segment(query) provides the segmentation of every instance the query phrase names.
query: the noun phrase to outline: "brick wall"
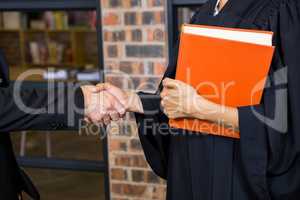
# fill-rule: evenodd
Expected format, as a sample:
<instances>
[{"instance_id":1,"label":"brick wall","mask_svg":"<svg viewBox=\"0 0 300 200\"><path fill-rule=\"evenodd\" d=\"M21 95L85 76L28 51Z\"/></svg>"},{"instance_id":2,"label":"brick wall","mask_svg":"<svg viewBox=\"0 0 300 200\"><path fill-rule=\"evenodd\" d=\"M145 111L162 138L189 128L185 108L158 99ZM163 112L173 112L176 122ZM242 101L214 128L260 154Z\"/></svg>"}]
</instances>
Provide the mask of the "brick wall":
<instances>
[{"instance_id":1,"label":"brick wall","mask_svg":"<svg viewBox=\"0 0 300 200\"><path fill-rule=\"evenodd\" d=\"M165 18L165 0L102 0L102 11L104 46L104 57L106 73L106 81L125 89L131 89L147 91L155 91L165 70L167 53ZM112 199L119 200L165 199L165 183L152 172L145 160L138 137L136 124L132 115L128 115L124 121L114 124L109 127L109 131L108 141L109 145L110 185Z\"/></svg>"}]
</instances>

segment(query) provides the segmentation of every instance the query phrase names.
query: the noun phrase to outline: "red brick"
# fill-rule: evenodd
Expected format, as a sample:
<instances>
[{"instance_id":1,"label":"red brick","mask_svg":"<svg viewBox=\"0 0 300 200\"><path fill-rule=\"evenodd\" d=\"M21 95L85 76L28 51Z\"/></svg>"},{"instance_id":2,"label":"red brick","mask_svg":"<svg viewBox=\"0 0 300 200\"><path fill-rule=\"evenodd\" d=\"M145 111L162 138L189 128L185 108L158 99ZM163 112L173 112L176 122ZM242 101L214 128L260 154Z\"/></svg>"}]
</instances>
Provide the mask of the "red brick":
<instances>
[{"instance_id":1,"label":"red brick","mask_svg":"<svg viewBox=\"0 0 300 200\"><path fill-rule=\"evenodd\" d=\"M127 171L123 169L120 169L115 168L111 169L111 178L114 180L127 180Z\"/></svg>"},{"instance_id":2,"label":"red brick","mask_svg":"<svg viewBox=\"0 0 300 200\"><path fill-rule=\"evenodd\" d=\"M166 187L154 187L152 195L153 195L152 198L154 200L162 200L166 199Z\"/></svg>"},{"instance_id":3,"label":"red brick","mask_svg":"<svg viewBox=\"0 0 300 200\"><path fill-rule=\"evenodd\" d=\"M124 185L123 189L124 187L123 193L130 196L140 196L144 194L146 190L146 187L148 186L132 185L131 185L127 184L129 185Z\"/></svg>"},{"instance_id":4,"label":"red brick","mask_svg":"<svg viewBox=\"0 0 300 200\"><path fill-rule=\"evenodd\" d=\"M112 70L119 70L130 76L107 73L105 81L109 82L121 88L127 88L134 89L139 88L143 90L151 89L156 90L157 85L166 69L165 62L161 59L166 59L165 42L167 38L165 28L165 14L164 7L166 0L101 0L104 13L103 22L104 55L105 69ZM120 123L116 128L110 131L111 135L109 144L111 164L110 162L111 196L113 200L161 200L165 199L165 191L164 182L155 175L150 169L145 159L137 133L137 129L125 123ZM134 115L130 113L130 119L126 117L126 121L130 120L134 120ZM146 75L157 75L157 77L150 78ZM146 184L151 182L151 186Z\"/></svg>"},{"instance_id":5,"label":"red brick","mask_svg":"<svg viewBox=\"0 0 300 200\"><path fill-rule=\"evenodd\" d=\"M119 195L125 195L135 197L142 197L142 195L146 192L147 186L136 185L126 184L112 184L112 192Z\"/></svg>"},{"instance_id":6,"label":"red brick","mask_svg":"<svg viewBox=\"0 0 300 200\"><path fill-rule=\"evenodd\" d=\"M134 152L141 152L143 150L141 144L140 140L138 139L132 139L130 142L130 150Z\"/></svg>"},{"instance_id":7,"label":"red brick","mask_svg":"<svg viewBox=\"0 0 300 200\"><path fill-rule=\"evenodd\" d=\"M148 166L146 161L145 160L143 153L142 155L119 155L115 158L115 162L116 166L122 166L133 167L137 167L146 168Z\"/></svg>"},{"instance_id":8,"label":"red brick","mask_svg":"<svg viewBox=\"0 0 300 200\"><path fill-rule=\"evenodd\" d=\"M110 26L113 25L119 25L120 23L120 18L118 14L114 13L109 13L105 15L103 19L103 24L106 25Z\"/></svg>"},{"instance_id":9,"label":"red brick","mask_svg":"<svg viewBox=\"0 0 300 200\"><path fill-rule=\"evenodd\" d=\"M123 194L123 189L122 184L112 184L111 188L111 192L117 194Z\"/></svg>"},{"instance_id":10,"label":"red brick","mask_svg":"<svg viewBox=\"0 0 300 200\"><path fill-rule=\"evenodd\" d=\"M146 174L144 170L133 170L131 171L132 177L132 181L137 182L147 182L145 174Z\"/></svg>"},{"instance_id":11,"label":"red brick","mask_svg":"<svg viewBox=\"0 0 300 200\"><path fill-rule=\"evenodd\" d=\"M110 151L125 151L127 150L127 146L126 141L116 139L112 139L114 140L111 140L109 145L110 145L109 147Z\"/></svg>"},{"instance_id":12,"label":"red brick","mask_svg":"<svg viewBox=\"0 0 300 200\"><path fill-rule=\"evenodd\" d=\"M165 72L167 67L165 63L154 63L154 74L157 75L163 75Z\"/></svg>"},{"instance_id":13,"label":"red brick","mask_svg":"<svg viewBox=\"0 0 300 200\"><path fill-rule=\"evenodd\" d=\"M156 184L160 183L160 179L155 173L151 171L147 171L146 174L146 182L151 183L156 183Z\"/></svg>"},{"instance_id":14,"label":"red brick","mask_svg":"<svg viewBox=\"0 0 300 200\"><path fill-rule=\"evenodd\" d=\"M147 6L150 7L161 7L165 5L165 0L147 0Z\"/></svg>"},{"instance_id":15,"label":"red brick","mask_svg":"<svg viewBox=\"0 0 300 200\"><path fill-rule=\"evenodd\" d=\"M141 7L142 3L142 0L122 0L123 4L123 7L126 8L134 8Z\"/></svg>"},{"instance_id":16,"label":"red brick","mask_svg":"<svg viewBox=\"0 0 300 200\"><path fill-rule=\"evenodd\" d=\"M164 30L161 29L161 28L158 28L154 29L148 29L147 32L147 41L153 42L151 41L157 41L161 42L165 41L165 34Z\"/></svg>"}]
</instances>

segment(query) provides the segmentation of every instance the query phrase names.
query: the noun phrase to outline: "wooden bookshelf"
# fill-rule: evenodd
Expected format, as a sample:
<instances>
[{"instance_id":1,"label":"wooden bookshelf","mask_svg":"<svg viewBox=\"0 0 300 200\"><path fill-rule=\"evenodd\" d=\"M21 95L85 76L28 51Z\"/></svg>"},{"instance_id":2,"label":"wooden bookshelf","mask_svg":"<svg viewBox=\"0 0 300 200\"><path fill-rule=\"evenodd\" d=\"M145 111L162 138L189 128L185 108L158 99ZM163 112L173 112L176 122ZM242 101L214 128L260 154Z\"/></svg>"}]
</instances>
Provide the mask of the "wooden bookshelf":
<instances>
[{"instance_id":1,"label":"wooden bookshelf","mask_svg":"<svg viewBox=\"0 0 300 200\"><path fill-rule=\"evenodd\" d=\"M87 53L92 50L97 51L96 43L92 44L86 44L87 41L91 40L91 36L96 42L97 38L96 30L85 28L72 28L67 30L47 30L29 29L25 30L9 29L0 29L0 48L2 48L6 54L7 58L10 68L11 79L15 80L18 75L25 71L29 69L44 69L50 67L56 68L73 69L82 68L86 65L91 65L98 68L98 57L91 58L91 56ZM56 63L47 62L39 63L33 63L30 57L30 52L29 43L32 41L42 41L47 47L51 41L54 41L63 44L69 53L71 57L69 60L66 60L64 55L62 62ZM34 77L29 80L36 80L40 81L43 77Z\"/></svg>"}]
</instances>

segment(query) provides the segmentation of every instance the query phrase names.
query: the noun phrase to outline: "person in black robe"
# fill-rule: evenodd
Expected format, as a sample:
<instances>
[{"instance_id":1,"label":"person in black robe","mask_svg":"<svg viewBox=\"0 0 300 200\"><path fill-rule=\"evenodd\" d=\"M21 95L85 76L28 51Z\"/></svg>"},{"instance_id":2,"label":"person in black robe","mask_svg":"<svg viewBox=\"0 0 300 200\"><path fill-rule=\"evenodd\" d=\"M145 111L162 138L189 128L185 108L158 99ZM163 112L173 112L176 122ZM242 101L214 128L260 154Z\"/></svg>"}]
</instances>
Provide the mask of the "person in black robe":
<instances>
[{"instance_id":1,"label":"person in black robe","mask_svg":"<svg viewBox=\"0 0 300 200\"><path fill-rule=\"evenodd\" d=\"M142 112L135 108L128 108L128 110L136 112L136 117L139 127L139 136L148 162L155 173L161 177L167 180L167 200L174 200L251 200L255 199L262 200L296 200L300 198L300 160L300 12L300 0L229 0L220 12L215 16L215 6L218 0L210 0L200 8L191 19L192 24L210 25L234 28L240 28L270 31L274 32L273 44L276 48L275 53L269 74L269 79L264 92L262 103L258 106L241 107L236 109L238 116L238 127L240 131L240 140L184 131L179 129L170 129L162 124L168 124L169 119L160 108L161 104L160 94L163 88L162 83L156 94L139 93L137 98L129 106L140 104ZM176 57L171 64L170 62L164 77L174 79L176 72ZM110 85L107 89L113 93L122 94L116 88ZM260 116L264 116L263 121Z\"/></svg>"}]
</instances>

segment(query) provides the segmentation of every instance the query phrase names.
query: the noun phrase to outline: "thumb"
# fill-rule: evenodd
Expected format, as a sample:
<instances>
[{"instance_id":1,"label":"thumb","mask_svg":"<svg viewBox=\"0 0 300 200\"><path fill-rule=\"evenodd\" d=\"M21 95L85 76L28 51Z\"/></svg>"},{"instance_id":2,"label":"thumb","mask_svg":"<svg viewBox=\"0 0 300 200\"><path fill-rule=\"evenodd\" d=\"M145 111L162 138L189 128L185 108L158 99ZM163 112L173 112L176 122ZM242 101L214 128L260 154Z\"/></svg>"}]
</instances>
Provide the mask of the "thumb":
<instances>
[{"instance_id":1,"label":"thumb","mask_svg":"<svg viewBox=\"0 0 300 200\"><path fill-rule=\"evenodd\" d=\"M126 108L124 106L118 99L114 97L114 108L122 117L126 112Z\"/></svg>"},{"instance_id":2,"label":"thumb","mask_svg":"<svg viewBox=\"0 0 300 200\"><path fill-rule=\"evenodd\" d=\"M109 87L107 83L101 83L97 84L94 88L93 93L97 93L107 90Z\"/></svg>"}]
</instances>

